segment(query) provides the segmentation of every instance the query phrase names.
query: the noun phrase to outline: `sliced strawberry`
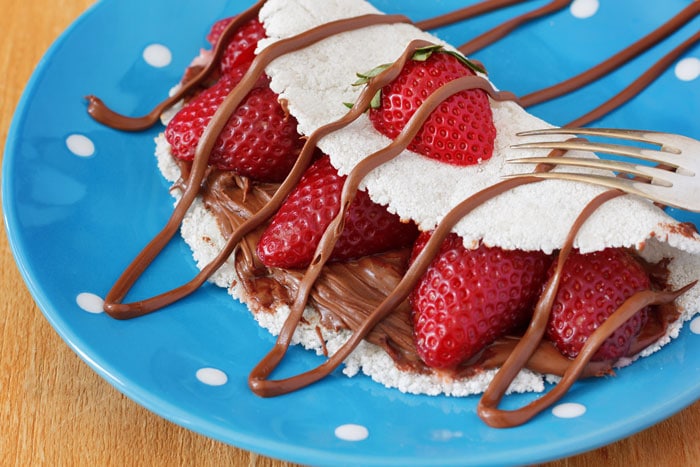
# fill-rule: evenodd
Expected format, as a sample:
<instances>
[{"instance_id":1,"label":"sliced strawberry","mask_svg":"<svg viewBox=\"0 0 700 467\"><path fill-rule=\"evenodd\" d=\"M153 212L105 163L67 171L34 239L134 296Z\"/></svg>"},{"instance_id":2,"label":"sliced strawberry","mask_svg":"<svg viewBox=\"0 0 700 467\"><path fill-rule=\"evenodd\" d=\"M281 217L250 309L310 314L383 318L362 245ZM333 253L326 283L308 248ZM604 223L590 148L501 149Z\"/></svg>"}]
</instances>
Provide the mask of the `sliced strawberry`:
<instances>
[{"instance_id":1,"label":"sliced strawberry","mask_svg":"<svg viewBox=\"0 0 700 467\"><path fill-rule=\"evenodd\" d=\"M222 18L214 23L206 36L206 40L210 43L212 47L215 47L219 39L225 30L228 26L237 16L232 16L230 17Z\"/></svg>"},{"instance_id":2,"label":"sliced strawberry","mask_svg":"<svg viewBox=\"0 0 700 467\"><path fill-rule=\"evenodd\" d=\"M453 368L475 355L496 339L523 326L531 316L534 305L545 279L550 259L545 253L503 249L481 245L473 251L464 247L461 237L453 233L444 240L439 252L412 292L410 298L413 311L414 336L418 353L428 366L443 369ZM414 247L413 258L423 249L431 234L422 232Z\"/></svg>"},{"instance_id":3,"label":"sliced strawberry","mask_svg":"<svg viewBox=\"0 0 700 467\"><path fill-rule=\"evenodd\" d=\"M235 68L249 64L255 57L255 51L259 40L266 37L266 33L264 28L257 18L253 18L240 26L230 39L225 52L221 60L220 69L222 74L226 74ZM213 26L207 36L207 39L213 47L215 47L221 35L229 24L236 18L234 16L217 21Z\"/></svg>"},{"instance_id":4,"label":"sliced strawberry","mask_svg":"<svg viewBox=\"0 0 700 467\"><path fill-rule=\"evenodd\" d=\"M231 170L259 181L278 182L284 179L296 160L304 143L296 131L297 124L296 119L285 112L278 101L278 97L267 85L268 79L263 77L245 98L229 119L226 126L218 137L209 158L209 164L224 170ZM196 147L205 128L222 102L240 80L242 76L242 68L237 68L193 99L170 121L165 131L165 136L175 157L184 160L193 160Z\"/></svg>"},{"instance_id":5,"label":"sliced strawberry","mask_svg":"<svg viewBox=\"0 0 700 467\"><path fill-rule=\"evenodd\" d=\"M278 267L290 269L308 266L324 232L340 210L341 194L346 177L339 175L326 155L312 164L274 217L258 243L257 253L262 262L269 267ZM345 260L378 253L393 249L410 246L417 236L417 229L414 224L401 222L399 217L388 212L385 207L374 203L365 191L358 191L346 214L343 230L331 255L330 260Z\"/></svg>"},{"instance_id":6,"label":"sliced strawberry","mask_svg":"<svg viewBox=\"0 0 700 467\"><path fill-rule=\"evenodd\" d=\"M489 159L492 155L496 131L492 118L492 113L488 96L483 90L475 89L460 92L446 100L433 112L410 144L409 149L421 154L444 162L462 166L475 164ZM475 74L468 66L469 62L450 53L434 52L435 48L429 48L427 53L423 50L418 52L419 60L410 60L405 66L398 78L382 89L380 103L369 110L370 119L377 130L388 137L394 139L429 95L443 85L455 79Z\"/></svg>"},{"instance_id":7,"label":"sliced strawberry","mask_svg":"<svg viewBox=\"0 0 700 467\"><path fill-rule=\"evenodd\" d=\"M561 281L547 327L547 335L562 354L570 358L576 357L590 335L628 298L636 292L650 288L650 281L646 272L639 262L626 250L621 248L609 248L602 251L585 254L575 251L570 254L563 268ZM648 307L638 312L608 338L595 354L592 360L616 360L626 354L631 344L631 339L638 335L647 318Z\"/></svg>"}]
</instances>

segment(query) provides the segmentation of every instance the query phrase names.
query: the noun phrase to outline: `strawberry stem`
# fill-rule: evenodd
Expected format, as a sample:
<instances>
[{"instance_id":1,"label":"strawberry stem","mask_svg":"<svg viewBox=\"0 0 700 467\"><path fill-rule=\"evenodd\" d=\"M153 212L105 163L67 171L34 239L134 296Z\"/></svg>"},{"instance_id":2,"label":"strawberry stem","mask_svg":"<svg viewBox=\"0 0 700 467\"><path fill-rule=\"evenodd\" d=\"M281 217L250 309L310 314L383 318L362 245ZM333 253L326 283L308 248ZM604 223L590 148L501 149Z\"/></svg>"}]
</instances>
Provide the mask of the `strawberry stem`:
<instances>
[{"instance_id":1,"label":"strawberry stem","mask_svg":"<svg viewBox=\"0 0 700 467\"><path fill-rule=\"evenodd\" d=\"M476 63L471 61L457 51L447 50L441 45L437 44L432 44L416 49L411 57L413 61L423 62L429 59L435 53L446 53L458 59L458 61L474 72L485 73L485 69ZM358 78L352 85L355 86L361 86L365 85L372 79L384 71L392 65L390 64L381 64L366 72L362 73L355 73ZM371 101L370 107L377 110L381 105L381 89L379 89ZM346 103L345 106L352 109L352 105Z\"/></svg>"}]
</instances>

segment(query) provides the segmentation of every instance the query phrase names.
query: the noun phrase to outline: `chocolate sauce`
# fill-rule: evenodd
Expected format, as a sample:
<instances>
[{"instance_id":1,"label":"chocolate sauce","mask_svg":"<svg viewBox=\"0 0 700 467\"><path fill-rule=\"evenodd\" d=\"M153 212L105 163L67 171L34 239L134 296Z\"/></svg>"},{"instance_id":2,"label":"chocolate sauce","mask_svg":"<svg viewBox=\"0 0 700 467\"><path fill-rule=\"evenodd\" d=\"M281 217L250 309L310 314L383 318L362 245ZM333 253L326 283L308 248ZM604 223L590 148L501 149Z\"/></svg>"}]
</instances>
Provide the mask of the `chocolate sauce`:
<instances>
[{"instance_id":1,"label":"chocolate sauce","mask_svg":"<svg viewBox=\"0 0 700 467\"><path fill-rule=\"evenodd\" d=\"M341 199L341 210L323 236L310 267L305 272L268 269L259 263L254 252L260 233L311 162L319 139L351 123L366 109L377 90L394 80L415 49L430 44L415 40L395 63L371 80L351 110L339 120L322 127L310 135L290 175L281 185L256 183L242 177L206 167L208 155L227 120L272 60L335 34L372 25L409 22L404 16L367 15L328 23L267 47L258 55L240 83L224 101L203 133L192 164L182 164L181 199L164 229L149 244L126 269L105 299L105 311L117 319L131 318L159 309L193 292L235 252L235 266L254 312L263 312L280 302L291 304L291 312L269 354L253 370L248 378L251 389L261 396L272 396L296 390L323 378L344 361L353 349L364 339L383 347L400 368L420 372L432 371L421 362L415 351L406 297L432 261L445 237L459 220L491 198L520 185L540 182L536 177L503 181L469 197L447 214L411 266L407 265L408 251L396 251L343 263L328 264L329 255L342 230L342 220L363 178L376 167L392 159L406 148L432 110L449 96L468 89L482 89L494 100L517 100L513 94L495 91L485 78L470 76L449 82L430 96L392 143L360 162L348 176ZM464 375L490 368L501 367L479 403L479 415L492 426L511 426L522 423L559 398L578 377L610 373L613 362L590 362L592 354L611 333L642 307L652 304L664 305L634 344L635 353L664 334L666 322L673 319L675 308L667 305L694 283L676 292L644 291L633 296L592 335L578 358L571 363L541 337L557 287L558 271L543 292L530 325L522 338L503 338L487 348L470 367L459 369ZM127 304L121 303L128 291L177 230L188 208L199 195L218 221L227 243L218 256L189 283L157 296ZM318 367L281 381L268 379L282 359L309 303L320 313L323 329L351 329L350 340ZM498 409L498 405L512 379L525 367L544 373L564 375L561 383L535 403L510 413ZM142 129L156 122L161 112L206 80L217 62L216 58L174 96L160 104L145 117L129 118L112 112L96 98L90 96L90 115L109 126L129 131ZM698 1L673 20L641 41L641 49L657 42L690 19L685 15L698 13ZM609 190L583 210L560 253L560 265L570 250L577 231L598 205L620 194ZM507 23L485 37L486 41L494 40L523 22L563 7L563 1L553 1L549 5ZM635 46L573 83L577 87L640 52ZM449 21L519 2L504 0L475 5L453 15ZM225 38L258 12L264 0L242 14L224 32ZM528 96L526 103L540 102L572 84L568 83L548 93ZM435 27L436 22L421 22L423 28ZM219 45L215 57L220 57ZM318 330L321 342L323 330Z\"/></svg>"},{"instance_id":2,"label":"chocolate sauce","mask_svg":"<svg viewBox=\"0 0 700 467\"><path fill-rule=\"evenodd\" d=\"M340 365L375 326L403 302L425 269L417 273L415 264L419 263L427 269L428 261L418 259L408 270L393 292L369 315L360 328L354 331L352 337L338 351L319 367L292 377L273 381L268 378L283 358L308 302L309 293L324 267L342 230L342 222L348 207L351 203L362 179L371 171L400 154L414 138L430 114L445 100L456 93L472 89L483 89L495 100L513 99L512 93L496 92L486 79L475 76L468 76L448 82L428 97L414 114L396 139L383 149L363 159L347 177L342 194L340 211L325 232L317 248L315 256L301 281L301 285L292 305L290 314L283 327L273 348L253 370L249 377L249 385L256 394L267 397L286 393L308 385L323 378ZM385 73L395 76L402 70L405 60L400 60L388 67L378 78ZM408 49L401 57L411 56L416 49ZM430 260L438 250L431 250L429 241L424 250L433 251ZM466 214L457 218L447 216L454 224ZM502 183L516 186L522 182ZM480 204L470 204L470 210L475 208ZM423 253L417 258L425 257Z\"/></svg>"},{"instance_id":3,"label":"chocolate sauce","mask_svg":"<svg viewBox=\"0 0 700 467\"><path fill-rule=\"evenodd\" d=\"M147 115L140 117L131 117L120 114L108 108L102 100L93 95L87 96L88 104L88 113L97 121L112 128L127 131L142 131L157 123L162 113L188 95L212 76L217 69L220 61L225 51L228 41L239 28L250 20L257 17L260 9L264 4L266 0L259 0L256 4L236 17L223 31L214 49L212 60L194 76L186 81L175 93L158 104Z\"/></svg>"},{"instance_id":4,"label":"chocolate sauce","mask_svg":"<svg viewBox=\"0 0 700 467\"><path fill-rule=\"evenodd\" d=\"M487 13L523 2L523 0L487 0L450 12L446 14L420 21L415 23L415 26L423 30L430 30L457 23Z\"/></svg>"},{"instance_id":5,"label":"chocolate sauce","mask_svg":"<svg viewBox=\"0 0 700 467\"><path fill-rule=\"evenodd\" d=\"M526 353L521 351L536 339L527 336L520 341L481 397L477 407L477 412L482 419L491 426L499 428L513 427L524 423L559 400L582 374L595 353L608 337L640 310L649 305L664 305L670 303L695 285L695 281L676 291L664 292L649 290L637 292L630 297L591 334L579 354L567 368L560 382L546 394L523 407L513 410L500 410L498 406L510 383L522 367L521 361ZM536 317L532 320L546 326L546 318L543 322ZM532 324L529 330L535 328ZM540 312L543 316L548 313Z\"/></svg>"},{"instance_id":6,"label":"chocolate sauce","mask_svg":"<svg viewBox=\"0 0 700 467\"><path fill-rule=\"evenodd\" d=\"M606 75L648 50L681 28L700 13L700 3L696 1L691 3L669 21L651 33L599 64L572 78L523 96L519 103L525 108L548 101L577 90ZM700 40L700 32L697 32L664 56L642 75L612 98L585 114L564 125L568 127L581 127L596 121L622 105L640 93L666 70L685 52ZM535 19L551 14L564 8L570 4L570 0L554 0L548 4L511 19L489 30L457 48L467 56L502 38L520 26ZM420 29L434 29L452 24L522 2L511 0L481 2L440 16L415 23Z\"/></svg>"},{"instance_id":7,"label":"chocolate sauce","mask_svg":"<svg viewBox=\"0 0 700 467\"><path fill-rule=\"evenodd\" d=\"M282 189L261 212L258 216L242 226L228 240L225 246L213 262L208 265L191 281L175 289L153 297L128 304L121 303L129 290L177 231L187 211L198 195L207 167L208 156L214 145L218 135L226 124L230 116L255 84L267 65L277 57L305 47L332 35L351 30L378 24L392 24L410 21L402 15L365 15L363 16L330 22L309 30L297 36L279 41L262 51L255 59L239 83L220 105L201 136L182 196L164 229L143 249L122 274L105 298L105 312L118 319L132 318L148 313L172 303L195 291L223 264L233 251L244 234L257 227L262 220L274 214L286 196L296 185L313 157L316 142L327 132L333 131L356 119L369 104L351 110L345 118L333 124L328 125L316 134L309 137L290 174L282 185ZM365 92L366 99L372 96Z\"/></svg>"},{"instance_id":8,"label":"chocolate sauce","mask_svg":"<svg viewBox=\"0 0 700 467\"><path fill-rule=\"evenodd\" d=\"M559 253L554 272L546 284L538 302L527 330L496 374L484 393L477 407L478 414L488 424L495 427L508 427L522 424L547 407L557 401L584 372L587 365L597 350L614 331L645 306L652 304L668 304L684 292L669 293L652 291L643 291L632 296L591 335L577 357L564 371L563 378L556 387L534 402L520 409L509 411L499 410L498 405L512 382L542 341L557 292L564 264L573 247L576 235L586 221L601 204L625 193L617 190L608 190L591 201L580 214L572 226L563 246Z\"/></svg>"},{"instance_id":9,"label":"chocolate sauce","mask_svg":"<svg viewBox=\"0 0 700 467\"><path fill-rule=\"evenodd\" d=\"M555 98L581 88L594 81L612 72L626 63L660 42L682 27L700 13L700 2L693 1L679 13L663 25L636 42L617 53L608 59L576 76L550 87L522 96L521 103L524 107L535 105Z\"/></svg>"},{"instance_id":10,"label":"chocolate sauce","mask_svg":"<svg viewBox=\"0 0 700 467\"><path fill-rule=\"evenodd\" d=\"M458 47L458 50L467 56L476 51L504 37L511 32L522 25L533 20L556 12L568 6L572 0L554 0L551 2L541 7L516 17L503 23L462 45Z\"/></svg>"},{"instance_id":11,"label":"chocolate sauce","mask_svg":"<svg viewBox=\"0 0 700 467\"><path fill-rule=\"evenodd\" d=\"M679 57L700 40L700 30L683 42L665 55L639 77L615 96L594 109L566 124L565 127L581 127L599 119L616 109L640 93L674 63Z\"/></svg>"}]
</instances>

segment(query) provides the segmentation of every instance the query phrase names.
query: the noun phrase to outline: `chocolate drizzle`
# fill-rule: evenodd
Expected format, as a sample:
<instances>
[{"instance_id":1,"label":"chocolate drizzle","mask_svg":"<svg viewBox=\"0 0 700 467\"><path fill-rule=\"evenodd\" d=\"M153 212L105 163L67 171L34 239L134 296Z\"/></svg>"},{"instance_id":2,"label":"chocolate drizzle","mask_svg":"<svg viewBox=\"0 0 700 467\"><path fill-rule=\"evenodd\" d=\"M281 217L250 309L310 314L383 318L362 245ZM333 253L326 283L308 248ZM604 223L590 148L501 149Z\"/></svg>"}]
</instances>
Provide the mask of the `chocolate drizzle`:
<instances>
[{"instance_id":1,"label":"chocolate drizzle","mask_svg":"<svg viewBox=\"0 0 700 467\"><path fill-rule=\"evenodd\" d=\"M230 38L244 24L258 15L260 9L264 4L266 0L259 0L256 4L236 17L223 31L214 49L212 60L193 77L185 82L175 93L158 104L147 114L141 117L131 117L120 114L107 107L102 100L93 95L87 96L88 104L88 113L97 121L112 128L127 131L141 131L149 128L157 123L162 113L195 90L207 80L216 70Z\"/></svg>"},{"instance_id":2,"label":"chocolate drizzle","mask_svg":"<svg viewBox=\"0 0 700 467\"><path fill-rule=\"evenodd\" d=\"M652 304L668 304L694 284L675 292L659 292L648 290L636 293L621 305L587 340L583 348L577 357L566 370L560 383L553 389L542 397L522 408L510 411L499 410L498 405L511 383L535 351L543 338L553 303L557 293L563 267L571 251L576 235L585 222L598 207L607 201L624 194L617 190L608 190L591 201L578 216L560 252L555 270L545 286L525 335L518 342L487 388L479 402L477 409L479 416L488 424L495 427L510 427L524 423L535 415L561 398L570 387L581 375L597 350L614 331L645 306Z\"/></svg>"},{"instance_id":3,"label":"chocolate drizzle","mask_svg":"<svg viewBox=\"0 0 700 467\"><path fill-rule=\"evenodd\" d=\"M311 161L317 141L325 134L339 128L357 118L367 106L351 110L342 120L327 126L310 136L291 172L276 194L258 214L242 225L229 238L225 246L213 261L200 271L196 277L189 282L168 292L129 304L120 303L137 280L177 231L187 211L198 195L207 167L208 156L216 140L229 118L271 61L280 56L305 47L325 38L341 32L377 24L392 24L409 20L399 15L365 15L358 17L326 23L289 39L282 40L268 47L257 56L237 86L224 100L205 129L199 141L184 192L173 213L163 230L143 249L122 274L105 298L105 310L110 316L120 319L128 319L148 313L168 305L194 292L225 262L243 236L258 226L278 209L285 197L294 187Z\"/></svg>"},{"instance_id":4,"label":"chocolate drizzle","mask_svg":"<svg viewBox=\"0 0 700 467\"><path fill-rule=\"evenodd\" d=\"M510 6L518 4L523 2L523 0L486 0L445 14L414 23L419 29L428 30L434 29L460 22L477 16Z\"/></svg>"},{"instance_id":5,"label":"chocolate drizzle","mask_svg":"<svg viewBox=\"0 0 700 467\"><path fill-rule=\"evenodd\" d=\"M581 127L599 119L616 109L640 93L674 63L679 57L700 40L700 30L687 39L664 56L628 86L612 98L585 114L573 120L565 125L567 127Z\"/></svg>"},{"instance_id":6,"label":"chocolate drizzle","mask_svg":"<svg viewBox=\"0 0 700 467\"><path fill-rule=\"evenodd\" d=\"M521 103L525 108L534 105L553 99L580 88L608 74L660 42L679 29L700 13L700 2L693 1L670 20L638 41L612 56L608 59L576 76L550 87L522 96Z\"/></svg>"},{"instance_id":7,"label":"chocolate drizzle","mask_svg":"<svg viewBox=\"0 0 700 467\"><path fill-rule=\"evenodd\" d=\"M528 12L503 23L481 35L458 47L463 54L468 55L488 45L505 36L517 28L526 23L533 20L556 12L564 8L570 4L572 0L553 0L552 2L534 10Z\"/></svg>"},{"instance_id":8,"label":"chocolate drizzle","mask_svg":"<svg viewBox=\"0 0 700 467\"><path fill-rule=\"evenodd\" d=\"M415 263L408 271L396 288L377 309L373 311L359 329L355 330L350 339L332 356L317 368L292 377L274 381L267 379L282 360L290 343L308 301L310 291L325 265L336 242L342 231L342 223L348 207L351 203L362 179L375 168L391 160L403 151L414 138L432 111L453 94L470 89L481 89L489 93L492 98L500 100L512 98L510 93L496 92L486 79L475 76L466 76L449 82L438 89L425 100L406 125L396 139L383 149L363 159L348 176L342 192L340 211L325 232L317 248L315 256L301 281L300 288L291 307L291 312L284 325L273 348L253 370L249 377L249 385L256 394L267 397L283 394L308 385L323 378L340 365L375 326L404 301L415 283L425 270L416 273ZM416 48L408 48L402 56L403 60L397 61L375 79L382 81L387 76L395 77L401 71L406 58L412 55ZM503 187L512 183L516 187L520 182L502 182ZM469 210L473 209L480 204L470 204ZM453 220L453 225L463 216ZM430 241L425 249L430 249ZM422 263L427 269L427 261ZM370 85L375 86L374 79ZM436 249L430 259L436 254ZM406 283L412 284L407 288Z\"/></svg>"},{"instance_id":9,"label":"chocolate drizzle","mask_svg":"<svg viewBox=\"0 0 700 467\"><path fill-rule=\"evenodd\" d=\"M608 74L651 48L668 37L697 16L700 11L700 2L695 1L691 3L671 19L651 33L599 64L569 79L521 97L520 104L524 107L528 107L552 100L579 89ZM697 32L668 53L637 79L612 98L585 114L564 125L568 127L581 127L596 121L622 105L637 95L657 78L677 59L700 40L700 32ZM547 4L511 19L489 30L458 47L458 50L467 56L502 38L523 24L561 10L570 4L570 0L554 0ZM433 29L449 25L522 2L515 0L497 0L482 2L442 15L415 23L420 29Z\"/></svg>"},{"instance_id":10,"label":"chocolate drizzle","mask_svg":"<svg viewBox=\"0 0 700 467\"><path fill-rule=\"evenodd\" d=\"M406 148L434 108L453 94L474 88L483 90L494 100L518 100L512 93L496 91L484 77L470 76L449 82L426 99L397 138L386 147L362 160L346 178L339 213L325 232L307 271L267 271L258 263L253 251L260 231L296 185L313 158L318 140L356 120L368 107L374 93L395 79L415 50L432 44L414 40L399 59L368 83L349 113L311 133L292 171L281 185L251 183L248 179L208 168L207 160L216 139L229 118L271 61L282 55L298 50L332 35L377 24L408 23L408 19L399 15L367 15L328 23L269 46L258 55L238 85L224 100L200 139L193 162L182 166L181 198L163 230L140 253L117 280L105 299L105 312L118 319L132 318L157 310L195 291L234 253L236 271L262 310L278 301L291 302L291 311L273 347L251 372L247 383L256 394L266 397L287 393L322 379L341 364L364 338L383 347L400 367L416 371L431 371L419 361L413 347L406 299L457 222L486 201L520 185L540 182L536 177L502 181L465 199L444 217L419 255L407 266L407 251L396 251L346 264L326 264L342 229L344 215L365 175L398 155ZM485 349L476 364L465 371L501 367L479 403L478 413L490 426L505 427L523 423L556 400L581 376L610 373L613 362L590 362L591 357L606 338L640 308L650 304L667 305L695 283L674 292L643 291L631 297L592 335L578 358L571 363L542 338L564 260L571 249L577 232L597 207L621 193L608 190L588 205L576 221L559 255L559 265L540 298L532 322L522 338L502 339ZM154 297L130 303L122 303L129 290L178 229L189 207L199 195L217 218L227 242L216 258L188 283ZM315 306L326 329L351 329L351 338L320 366L280 381L269 379L283 359L310 300ZM231 23L216 47L214 60L181 87L177 94L165 100L144 117L125 117L108 109L97 97L89 96L89 113L97 120L118 130L137 131L153 125L164 110L203 83L211 74L227 40L240 25L257 15L265 0L261 0ZM700 2L694 2L672 20L644 39L592 70L573 79L524 98L523 105L533 105L589 83L658 42L698 13ZM498 405L511 382L523 367L564 376L560 384L536 402L515 411L498 410ZM470 50L489 44L524 22L564 7L568 2L556 1L508 22L463 46ZM481 3L433 20L416 23L427 29L520 2L511 0L503 0ZM634 83L643 87L682 52L696 42L700 33L695 34ZM371 282L379 284L367 298L355 294L348 302L353 312L338 312L335 298L353 289L356 282L364 291ZM628 90L581 119L594 118L631 98ZM638 339L636 349L655 340L665 329L663 321ZM379 267L390 271L385 281L376 281L372 275ZM550 166L541 165L535 170L546 170Z\"/></svg>"}]
</instances>

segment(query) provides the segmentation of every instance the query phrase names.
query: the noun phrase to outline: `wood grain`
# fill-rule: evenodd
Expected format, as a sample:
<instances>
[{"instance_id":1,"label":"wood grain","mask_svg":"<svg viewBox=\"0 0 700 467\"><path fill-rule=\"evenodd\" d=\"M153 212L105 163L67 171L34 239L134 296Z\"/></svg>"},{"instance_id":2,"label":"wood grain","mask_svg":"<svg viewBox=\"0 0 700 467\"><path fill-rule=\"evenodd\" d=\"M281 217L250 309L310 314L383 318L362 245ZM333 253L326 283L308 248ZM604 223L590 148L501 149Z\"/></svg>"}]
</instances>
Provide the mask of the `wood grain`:
<instances>
[{"instance_id":1,"label":"wood grain","mask_svg":"<svg viewBox=\"0 0 700 467\"><path fill-rule=\"evenodd\" d=\"M248 465L278 467L291 464L261 456L214 441L175 425L149 412L120 394L82 362L57 335L35 305L14 263L4 230L0 240L0 284L2 331L0 343L0 450L3 465ZM3 146L15 107L35 65L55 38L80 14L92 4L87 0L33 0L29 1L1 0L0 25L3 39L0 43L0 128ZM548 464L552 466L668 466L697 465L700 459L700 402L695 404L667 420L634 436L588 453Z\"/></svg>"}]
</instances>

